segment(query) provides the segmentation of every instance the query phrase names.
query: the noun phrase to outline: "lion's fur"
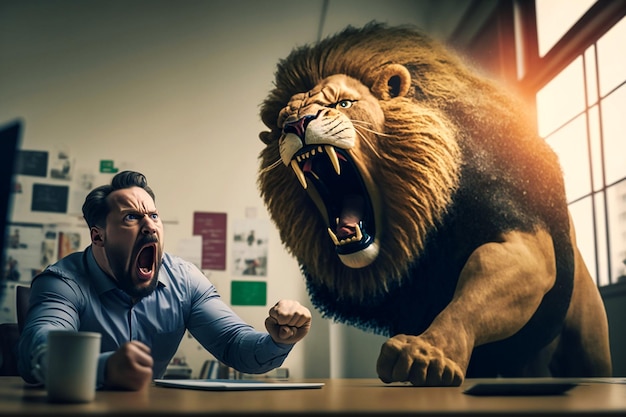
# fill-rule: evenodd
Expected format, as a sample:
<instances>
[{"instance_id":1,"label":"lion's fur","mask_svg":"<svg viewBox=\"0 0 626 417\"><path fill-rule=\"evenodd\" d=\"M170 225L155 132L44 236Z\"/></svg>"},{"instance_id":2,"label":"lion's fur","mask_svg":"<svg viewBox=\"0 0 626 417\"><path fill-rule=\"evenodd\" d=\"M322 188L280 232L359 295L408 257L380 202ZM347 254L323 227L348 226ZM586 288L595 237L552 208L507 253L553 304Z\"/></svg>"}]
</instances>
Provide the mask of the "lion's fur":
<instances>
[{"instance_id":1,"label":"lion's fur","mask_svg":"<svg viewBox=\"0 0 626 417\"><path fill-rule=\"evenodd\" d=\"M268 145L261 153L260 191L275 222L281 225L279 230L286 247L306 268L308 273L336 292L339 298L364 298L376 295L402 280L411 264L421 253L428 233L436 226L447 209L458 182L462 161L459 148L465 138L473 137L492 152L491 140L499 145L499 161L519 159L524 152L506 148L526 147L525 143L512 144L514 137L532 137L525 119L520 119L521 107L489 82L468 71L461 60L436 43L416 32L398 28L383 29L379 26L372 26L362 31L348 30L340 35L323 41L312 47L300 47L279 64L276 76L276 87L264 102L261 117L272 132L262 132L261 137ZM293 94L309 90L322 79L334 73L345 73L371 87L382 67L390 62L404 64L412 73L412 91L407 97L381 102L386 122L384 132L368 142L364 140L359 149L361 157L366 165L374 168L373 173L380 188L385 190L384 197L388 232L383 236L382 252L376 263L366 270L353 270L331 260L336 259L334 248L326 243L324 228L318 218L307 211L311 203L283 165L273 164L279 159L277 140L281 133L276 123L278 113ZM527 178L537 164L525 166L522 178ZM515 181L515 172L506 181ZM491 118L482 121L478 116Z\"/></svg>"},{"instance_id":2,"label":"lion's fur","mask_svg":"<svg viewBox=\"0 0 626 417\"><path fill-rule=\"evenodd\" d=\"M260 153L259 189L284 245L300 264L313 304L326 316L387 335L402 333L417 335L423 332L452 298L459 273L473 250L486 243L498 241L505 232L516 231L532 233L545 228L553 241L557 273L555 284L529 323L512 340L503 342L504 349L525 358L555 338L566 314L573 286L574 253L562 175L557 156L536 133L532 117L521 102L504 87L481 74L448 48L409 27L390 27L373 23L359 29L351 27L314 45L300 46L278 64L274 87L262 104L261 118L270 131L259 133L266 146ZM279 114L295 94L309 91L333 74L344 74L357 80L380 97L379 103L384 115L384 125L377 130L353 120L359 137L352 155L379 187L378 200L384 212L379 256L369 267L352 269L341 263L327 234L325 222L288 167L281 163ZM390 64L402 65L410 71L411 84L406 95L388 98L377 80ZM488 347L484 358L487 364L491 353Z\"/></svg>"}]
</instances>

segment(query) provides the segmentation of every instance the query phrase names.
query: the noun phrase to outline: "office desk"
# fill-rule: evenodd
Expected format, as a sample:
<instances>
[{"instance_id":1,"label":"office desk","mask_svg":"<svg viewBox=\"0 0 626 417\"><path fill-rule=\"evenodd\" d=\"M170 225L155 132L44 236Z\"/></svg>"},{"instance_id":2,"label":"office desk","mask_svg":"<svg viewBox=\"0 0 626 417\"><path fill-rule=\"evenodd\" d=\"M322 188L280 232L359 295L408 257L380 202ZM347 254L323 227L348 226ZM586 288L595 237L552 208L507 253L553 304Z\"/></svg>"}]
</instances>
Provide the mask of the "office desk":
<instances>
[{"instance_id":1,"label":"office desk","mask_svg":"<svg viewBox=\"0 0 626 417\"><path fill-rule=\"evenodd\" d=\"M151 386L139 392L117 391L99 391L94 402L83 404L48 404L44 389L26 387L19 377L0 377L0 415L26 415L31 416L45 414L63 415L80 414L173 414L186 413L232 415L277 415L326 414L381 415L422 414L433 415L488 414L541 415L550 414L573 415L626 414L626 384L614 383L617 379L588 380L575 380L580 384L564 394L553 396L500 396L480 397L463 394L463 390L477 382L484 382L489 380L468 380L460 387L436 387L420 388L407 385L386 385L375 379L316 379L311 382L325 382L325 386L319 389L256 391L233 391L229 392L188 390Z\"/></svg>"}]
</instances>

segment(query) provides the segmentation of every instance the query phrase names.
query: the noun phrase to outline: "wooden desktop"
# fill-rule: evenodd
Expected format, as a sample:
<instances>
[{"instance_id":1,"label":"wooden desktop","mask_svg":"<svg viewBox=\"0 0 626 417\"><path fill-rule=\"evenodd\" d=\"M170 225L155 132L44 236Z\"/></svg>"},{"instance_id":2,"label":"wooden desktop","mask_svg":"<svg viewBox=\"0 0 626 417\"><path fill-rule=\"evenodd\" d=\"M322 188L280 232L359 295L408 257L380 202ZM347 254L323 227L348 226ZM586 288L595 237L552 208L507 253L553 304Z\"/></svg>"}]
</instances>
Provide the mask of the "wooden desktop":
<instances>
[{"instance_id":1,"label":"wooden desktop","mask_svg":"<svg viewBox=\"0 0 626 417\"><path fill-rule=\"evenodd\" d=\"M473 396L464 394L464 390L477 383L494 380L466 380L461 387L432 387L420 388L402 384L386 385L376 379L318 379L305 381L324 382L325 386L317 389L242 391L204 391L151 386L138 392L118 391L98 391L94 402L83 404L52 404L47 401L45 390L26 386L19 377L0 377L0 416L21 415L30 416L46 414L53 415L88 414L185 414L268 415L324 414L331 415L351 414L360 415L413 415L417 414L440 415L484 414L545 415L583 415L626 414L626 385L623 378L575 380L579 384L562 395L524 396Z\"/></svg>"}]
</instances>

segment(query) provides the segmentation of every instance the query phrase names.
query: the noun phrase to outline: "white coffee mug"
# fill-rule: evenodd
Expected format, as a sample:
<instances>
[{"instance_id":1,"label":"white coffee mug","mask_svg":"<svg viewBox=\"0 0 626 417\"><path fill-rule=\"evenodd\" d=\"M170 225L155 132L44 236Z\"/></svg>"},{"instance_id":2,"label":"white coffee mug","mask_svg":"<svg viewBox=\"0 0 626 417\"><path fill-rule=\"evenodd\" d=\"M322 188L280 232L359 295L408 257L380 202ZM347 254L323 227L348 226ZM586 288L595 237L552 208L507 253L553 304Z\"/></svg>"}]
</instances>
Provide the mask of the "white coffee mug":
<instances>
[{"instance_id":1,"label":"white coffee mug","mask_svg":"<svg viewBox=\"0 0 626 417\"><path fill-rule=\"evenodd\" d=\"M45 384L49 400L53 402L89 402L95 398L97 377L97 369L101 343L101 337L99 333L92 332L65 330L56 330L48 332L46 359L47 365L45 375Z\"/></svg>"}]
</instances>

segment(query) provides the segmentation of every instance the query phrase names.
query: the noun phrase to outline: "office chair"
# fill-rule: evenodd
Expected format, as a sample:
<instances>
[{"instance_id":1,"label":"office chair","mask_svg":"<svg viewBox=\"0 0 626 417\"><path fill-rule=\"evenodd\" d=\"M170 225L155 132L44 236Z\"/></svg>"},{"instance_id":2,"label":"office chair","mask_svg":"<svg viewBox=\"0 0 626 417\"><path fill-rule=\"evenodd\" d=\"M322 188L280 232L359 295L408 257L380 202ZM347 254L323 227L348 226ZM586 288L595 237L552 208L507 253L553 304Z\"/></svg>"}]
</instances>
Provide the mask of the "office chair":
<instances>
[{"instance_id":1,"label":"office chair","mask_svg":"<svg viewBox=\"0 0 626 417\"><path fill-rule=\"evenodd\" d=\"M19 376L17 368L17 358L15 350L18 340L24 325L29 305L30 287L26 286L16 285L16 303L17 323L4 323L0 324L0 376Z\"/></svg>"},{"instance_id":2,"label":"office chair","mask_svg":"<svg viewBox=\"0 0 626 417\"><path fill-rule=\"evenodd\" d=\"M30 287L26 286L18 285L16 288L16 304L17 322L20 334L22 332L26 318L29 306L30 291Z\"/></svg>"},{"instance_id":3,"label":"office chair","mask_svg":"<svg viewBox=\"0 0 626 417\"><path fill-rule=\"evenodd\" d=\"M17 323L2 323L0 326L0 376L18 376L19 374L17 368L17 359L15 349L19 336L19 331Z\"/></svg>"}]
</instances>

